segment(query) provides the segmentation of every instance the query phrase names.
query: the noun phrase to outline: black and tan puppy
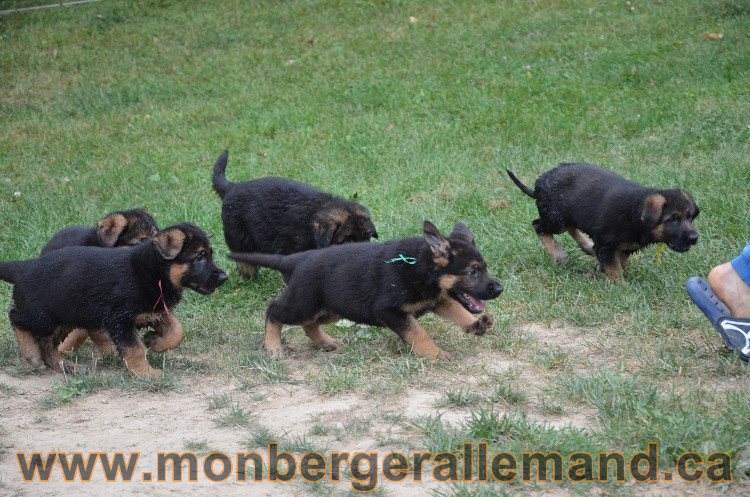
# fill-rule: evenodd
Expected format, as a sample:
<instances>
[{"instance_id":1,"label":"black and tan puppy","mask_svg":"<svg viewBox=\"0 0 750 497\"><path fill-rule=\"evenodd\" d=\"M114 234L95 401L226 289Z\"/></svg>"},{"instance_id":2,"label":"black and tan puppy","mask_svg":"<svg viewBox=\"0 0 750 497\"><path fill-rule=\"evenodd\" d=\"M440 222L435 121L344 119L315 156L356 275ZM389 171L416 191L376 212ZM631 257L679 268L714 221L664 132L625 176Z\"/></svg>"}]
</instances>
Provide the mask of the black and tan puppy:
<instances>
[{"instance_id":1,"label":"black and tan puppy","mask_svg":"<svg viewBox=\"0 0 750 497\"><path fill-rule=\"evenodd\" d=\"M156 376L160 370L150 367L146 359L146 350L136 329L140 321L153 319L153 313L161 310L169 315L180 300L184 289L189 288L203 294L210 294L227 279L227 274L214 264L209 239L203 231L190 223L182 223L159 232L152 240L139 244L128 250L112 250L96 247L65 247L48 253L35 260L0 263L0 279L13 283L13 306L9 312L10 320L16 334L22 354L31 366L40 367L44 364L58 372L67 367L57 349L58 344L69 329L103 330L113 342L130 371L139 376Z\"/></svg>"},{"instance_id":2,"label":"black and tan puppy","mask_svg":"<svg viewBox=\"0 0 750 497\"><path fill-rule=\"evenodd\" d=\"M112 247L130 247L155 236L158 230L155 221L149 213L141 209L128 210L112 212L100 220L95 227L75 226L64 228L53 236L42 249L41 255L63 247L76 246Z\"/></svg>"},{"instance_id":3,"label":"black and tan puppy","mask_svg":"<svg viewBox=\"0 0 750 497\"><path fill-rule=\"evenodd\" d=\"M99 221L95 227L75 226L64 228L53 236L42 249L41 255L63 247L78 246L89 246L110 248L131 247L156 235L159 230L152 216L143 209L131 209L109 213ZM104 332L97 330L88 330L76 329L71 331L59 347L61 353L67 353L78 349L85 340L90 337L95 344L97 352L101 356L114 352L114 345ZM154 325L160 328L170 326L176 329L181 323L165 319ZM178 334L173 330L167 330L172 337Z\"/></svg>"},{"instance_id":4,"label":"black and tan puppy","mask_svg":"<svg viewBox=\"0 0 750 497\"><path fill-rule=\"evenodd\" d=\"M213 188L222 199L222 219L226 243L232 251L274 254L288 254L350 242L368 241L378 236L368 210L359 203L346 200L320 191L306 184L279 177L268 177L240 183L232 183L226 180L225 171L228 159L228 152L224 151L215 163L213 177ZM256 268L246 263L238 262L238 270L248 276L255 275Z\"/></svg>"},{"instance_id":5,"label":"black and tan puppy","mask_svg":"<svg viewBox=\"0 0 750 497\"><path fill-rule=\"evenodd\" d=\"M533 191L521 182L511 171L506 170L513 182L527 195L536 200L539 217L531 223L548 253L558 262L562 262L568 257L565 251L554 239L554 235L568 231L584 252L597 258L601 270L613 281L618 280L627 264L629 255L650 244L664 242L674 251L685 252L698 241L698 234L692 223L700 211L692 198L685 190L648 188L595 165L563 163L541 175L537 180Z\"/></svg>"},{"instance_id":6,"label":"black and tan puppy","mask_svg":"<svg viewBox=\"0 0 750 497\"><path fill-rule=\"evenodd\" d=\"M262 254L233 253L228 256L234 260L281 271L288 283L282 294L270 303L267 309L264 348L274 357L282 354L281 325L300 325L316 346L329 350L337 349L340 344L321 329L321 325L344 319L373 326L383 326L392 329L421 357L436 359L451 357L439 348L417 321L418 317L431 311L459 326L467 333L483 335L493 322L492 316L485 314L480 320L472 316L485 310L483 299L495 299L502 291L502 285L489 274L486 264L474 241L474 237L465 225L459 223L449 237L445 238L431 222L424 221L424 236L394 240L384 243L352 243L285 256Z\"/></svg>"}]
</instances>

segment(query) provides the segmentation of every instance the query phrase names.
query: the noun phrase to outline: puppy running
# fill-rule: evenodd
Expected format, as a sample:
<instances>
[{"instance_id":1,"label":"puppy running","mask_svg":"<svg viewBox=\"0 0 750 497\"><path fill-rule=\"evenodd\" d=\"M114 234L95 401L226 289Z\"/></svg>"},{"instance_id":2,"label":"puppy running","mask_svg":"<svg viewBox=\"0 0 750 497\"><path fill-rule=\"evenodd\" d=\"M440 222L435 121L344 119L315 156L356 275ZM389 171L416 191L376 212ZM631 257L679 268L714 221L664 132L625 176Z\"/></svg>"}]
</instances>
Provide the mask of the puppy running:
<instances>
[{"instance_id":1,"label":"puppy running","mask_svg":"<svg viewBox=\"0 0 750 497\"><path fill-rule=\"evenodd\" d=\"M42 249L41 255L63 247L76 246L114 247L130 247L155 236L158 230L155 221L149 213L141 209L128 210L112 212L100 220L95 227L75 226L64 228L53 236Z\"/></svg>"},{"instance_id":2,"label":"puppy running","mask_svg":"<svg viewBox=\"0 0 750 497\"><path fill-rule=\"evenodd\" d=\"M110 248L131 247L141 242L154 237L159 230L152 216L143 209L131 209L109 213L100 220L95 227L75 226L64 228L53 236L42 249L40 256L63 247L78 246L89 246ZM89 336L94 342L98 356L102 356L115 352L114 345L105 333L100 330L93 330L73 329L59 346L60 353L67 353L77 350ZM158 323L154 323L155 328L159 328L158 332L163 328L172 336L182 335L180 323L170 314L171 319L165 318ZM176 329L170 330L165 329L170 326ZM179 342L174 344L175 348Z\"/></svg>"},{"instance_id":3,"label":"puppy running","mask_svg":"<svg viewBox=\"0 0 750 497\"><path fill-rule=\"evenodd\" d=\"M285 256L278 255L233 253L228 256L233 260L280 270L288 283L282 294L271 302L267 310L264 347L273 357L282 355L281 325L300 325L315 345L326 350L335 350L341 345L321 329L321 325L344 319L373 326L383 326L392 329L421 357L435 359L449 359L450 355L438 347L416 319L430 310L460 327L467 333L482 335L492 326L493 318L487 313L479 319L473 317L486 309L485 299L493 299L499 296L503 289L500 283L489 274L485 261L475 245L474 236L464 224L458 224L449 237L445 238L431 222L424 221L424 236L393 240L382 244L370 243L352 243Z\"/></svg>"},{"instance_id":4,"label":"puppy running","mask_svg":"<svg viewBox=\"0 0 750 497\"><path fill-rule=\"evenodd\" d=\"M0 263L0 279L14 284L13 295L14 302L9 314L22 354L31 366L37 368L44 364L57 371L72 369L63 360L56 347L70 329L103 330L114 343L117 350L131 372L139 376L157 376L161 371L148 365L145 349L136 328L141 321L152 321L154 312L161 311L169 315L180 301L184 288L190 288L202 294L210 294L227 279L227 274L214 264L209 239L203 231L190 223L182 223L163 230L150 241L139 244L128 250L113 250L96 247L65 247L48 253L35 260ZM171 336L156 339L170 341Z\"/></svg>"},{"instance_id":5,"label":"puppy running","mask_svg":"<svg viewBox=\"0 0 750 497\"><path fill-rule=\"evenodd\" d=\"M229 151L224 151L215 163L213 177L213 188L222 199L222 218L226 243L232 251L277 254L288 254L350 242L368 241L378 236L368 210L360 204L322 192L308 185L284 178L268 177L240 183L228 182L225 175ZM256 273L256 267L239 261L238 270L249 277Z\"/></svg>"},{"instance_id":6,"label":"puppy running","mask_svg":"<svg viewBox=\"0 0 750 497\"><path fill-rule=\"evenodd\" d=\"M559 263L568 259L565 250L554 240L554 235L567 230L585 253L596 257L603 272L613 281L619 280L631 254L653 243L665 242L673 251L685 252L698 242L698 234L692 223L699 213L699 209L690 195L685 190L649 188L628 180L614 173L591 164L571 164L563 163L541 175L537 180L533 191L525 185L510 171L506 170L512 181L527 195L536 200L539 216L532 224L546 250Z\"/></svg>"}]
</instances>

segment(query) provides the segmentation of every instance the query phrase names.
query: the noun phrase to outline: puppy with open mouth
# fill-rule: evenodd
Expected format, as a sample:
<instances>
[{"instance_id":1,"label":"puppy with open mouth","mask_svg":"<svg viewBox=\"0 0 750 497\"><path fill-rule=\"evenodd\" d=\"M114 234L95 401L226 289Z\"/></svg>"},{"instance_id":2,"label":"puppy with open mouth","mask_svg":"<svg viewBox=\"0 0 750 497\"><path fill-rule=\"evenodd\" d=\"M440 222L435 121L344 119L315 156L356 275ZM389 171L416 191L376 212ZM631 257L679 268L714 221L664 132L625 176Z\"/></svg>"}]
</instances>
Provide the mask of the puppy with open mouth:
<instances>
[{"instance_id":1,"label":"puppy with open mouth","mask_svg":"<svg viewBox=\"0 0 750 497\"><path fill-rule=\"evenodd\" d=\"M533 190L525 185L511 171L505 170L518 188L536 201L539 217L532 224L540 240L550 255L558 262L565 262L568 253L554 240L554 235L567 231L585 253L596 257L603 272L613 281L619 280L631 254L653 243L664 243L676 252L685 252L698 242L698 234L692 223L699 213L699 209L692 197L685 190L650 188L628 180L612 172L591 164L563 163L541 175L537 180Z\"/></svg>"},{"instance_id":2,"label":"puppy with open mouth","mask_svg":"<svg viewBox=\"0 0 750 497\"><path fill-rule=\"evenodd\" d=\"M282 293L267 308L264 347L271 356L282 356L281 330L283 325L300 325L315 345L326 350L336 350L341 344L322 330L321 325L344 319L368 325L388 327L398 334L420 357L435 359L449 359L450 355L439 347L419 324L417 318L430 311L457 325L469 334L482 335L493 325L493 317L486 313L479 319L473 315L481 313L487 308L484 300L497 298L504 288L489 272L471 231L464 224L458 224L449 236L444 237L430 221L424 221L424 236L393 240L381 244L365 242L344 244L285 256L253 253L233 253L228 256L235 261L280 270L288 284Z\"/></svg>"}]
</instances>

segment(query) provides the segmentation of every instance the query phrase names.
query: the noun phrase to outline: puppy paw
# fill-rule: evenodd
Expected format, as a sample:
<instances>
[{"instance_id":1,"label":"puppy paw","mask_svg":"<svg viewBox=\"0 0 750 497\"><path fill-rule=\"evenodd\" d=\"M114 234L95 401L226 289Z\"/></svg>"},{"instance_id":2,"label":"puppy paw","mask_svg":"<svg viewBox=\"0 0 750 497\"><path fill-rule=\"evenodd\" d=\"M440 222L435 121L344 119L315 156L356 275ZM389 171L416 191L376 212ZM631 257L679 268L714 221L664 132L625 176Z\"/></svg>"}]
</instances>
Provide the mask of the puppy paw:
<instances>
[{"instance_id":1,"label":"puppy paw","mask_svg":"<svg viewBox=\"0 0 750 497\"><path fill-rule=\"evenodd\" d=\"M439 353L436 359L441 360L448 361L452 361L454 358L453 354L452 354L441 349L439 349Z\"/></svg>"},{"instance_id":2,"label":"puppy paw","mask_svg":"<svg viewBox=\"0 0 750 497\"><path fill-rule=\"evenodd\" d=\"M472 324L472 325L465 329L465 332L471 334L478 336L484 335L487 331L491 329L494 323L494 317L490 314L484 314Z\"/></svg>"},{"instance_id":3,"label":"puppy paw","mask_svg":"<svg viewBox=\"0 0 750 497\"><path fill-rule=\"evenodd\" d=\"M340 341L333 339L332 339L317 343L314 345L324 351L330 352L335 351L342 347L344 345Z\"/></svg>"},{"instance_id":4,"label":"puppy paw","mask_svg":"<svg viewBox=\"0 0 750 497\"><path fill-rule=\"evenodd\" d=\"M130 371L137 379L159 379L162 374L162 370L157 368L152 367L148 366L150 367L144 369L140 371Z\"/></svg>"},{"instance_id":5,"label":"puppy paw","mask_svg":"<svg viewBox=\"0 0 750 497\"><path fill-rule=\"evenodd\" d=\"M28 356L25 356L25 359L32 369L40 369L44 367L45 365L40 355L32 355Z\"/></svg>"},{"instance_id":6,"label":"puppy paw","mask_svg":"<svg viewBox=\"0 0 750 497\"><path fill-rule=\"evenodd\" d=\"M154 331L150 331L144 334L142 339L145 346L149 349L153 350L156 344L159 334Z\"/></svg>"},{"instance_id":7,"label":"puppy paw","mask_svg":"<svg viewBox=\"0 0 750 497\"><path fill-rule=\"evenodd\" d=\"M113 343L110 342L109 344L95 344L95 355L100 358L103 358L110 355L116 355L117 351Z\"/></svg>"},{"instance_id":8,"label":"puppy paw","mask_svg":"<svg viewBox=\"0 0 750 497\"><path fill-rule=\"evenodd\" d=\"M285 354L283 347L279 346L280 347L271 349L267 348L265 349L267 354L271 359L278 360L283 359L283 358Z\"/></svg>"},{"instance_id":9,"label":"puppy paw","mask_svg":"<svg viewBox=\"0 0 750 497\"><path fill-rule=\"evenodd\" d=\"M77 350L72 346L64 341L58 345L58 352L64 355L66 355L73 352Z\"/></svg>"}]
</instances>

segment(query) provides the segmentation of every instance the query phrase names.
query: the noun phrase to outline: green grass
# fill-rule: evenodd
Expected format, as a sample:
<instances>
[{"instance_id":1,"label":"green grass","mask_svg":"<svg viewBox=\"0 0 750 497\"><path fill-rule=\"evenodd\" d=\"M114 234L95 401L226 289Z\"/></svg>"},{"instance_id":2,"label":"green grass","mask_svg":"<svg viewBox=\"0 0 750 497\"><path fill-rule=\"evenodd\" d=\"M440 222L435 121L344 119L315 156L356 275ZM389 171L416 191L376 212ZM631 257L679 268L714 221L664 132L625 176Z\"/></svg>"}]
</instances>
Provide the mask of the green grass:
<instances>
[{"instance_id":1,"label":"green grass","mask_svg":"<svg viewBox=\"0 0 750 497\"><path fill-rule=\"evenodd\" d=\"M444 390L443 398L436 403L437 407L465 407L478 404L481 400L481 396L467 388L457 388L457 389Z\"/></svg>"},{"instance_id":2,"label":"green grass","mask_svg":"<svg viewBox=\"0 0 750 497\"><path fill-rule=\"evenodd\" d=\"M232 399L231 395L225 394L218 394L207 397L206 401L207 407L206 405L207 410L212 411L228 408L232 405Z\"/></svg>"},{"instance_id":3,"label":"green grass","mask_svg":"<svg viewBox=\"0 0 750 497\"><path fill-rule=\"evenodd\" d=\"M196 454L200 456L204 456L210 453L211 451L209 448L207 440L203 439L199 440L186 440L183 447L185 451L188 451Z\"/></svg>"},{"instance_id":4,"label":"green grass","mask_svg":"<svg viewBox=\"0 0 750 497\"><path fill-rule=\"evenodd\" d=\"M271 443L278 443L282 441L285 435L281 435L273 431L266 427L259 426L249 432L248 437L244 440L244 444L250 449L266 448Z\"/></svg>"},{"instance_id":5,"label":"green grass","mask_svg":"<svg viewBox=\"0 0 750 497\"><path fill-rule=\"evenodd\" d=\"M512 415L496 428L502 417L485 409L459 427L427 422L426 446L452 448L466 433L510 441L513 448L559 447L640 450L647 440L659 440L664 453L707 447L740 455L748 428L748 368L725 352L719 338L684 294L683 281L735 256L750 236L747 187L750 176L750 9L743 0L636 2L559 1L447 2L385 0L381 2L208 2L164 0L103 3L0 17L0 246L3 259L32 259L50 236L65 225L93 223L110 210L140 206L152 212L161 227L187 219L213 233L218 262L232 278L211 298L188 292L176 312L188 332L178 354L150 355L151 363L168 371L167 380L142 384L120 377L121 361L106 362L104 372L88 375L84 389L133 387L160 392L199 375L222 374L237 380L243 389L295 383L327 397L359 393L388 399L422 386L454 393L465 384L435 382L435 378L461 378L468 359L485 352L520 360L537 368L517 380L524 390L505 384L484 386L481 395L506 408L535 410L543 415L559 415L585 408L596 411L601 431L595 434L539 426ZM228 177L235 181L270 175L290 177L367 204L382 240L417 234L425 218L447 231L461 220L475 232L480 250L507 290L489 306L498 325L487 337L469 337L433 318L422 320L440 345L457 356L452 365L419 360L388 331L364 327L327 327L346 347L334 354L312 351L298 327L283 331L293 351L282 361L269 361L261 352L265 304L282 288L280 275L265 270L254 280L241 279L226 258L217 198L210 188L211 164L226 146L231 150ZM685 255L667 251L660 260L652 247L633 257L622 286L589 274L594 265L568 237L559 238L572 256L566 265L556 266L542 249L530 225L536 207L503 176L507 166L527 182L560 161L593 161L649 186L687 188L701 207L699 244ZM572 326L584 330L595 346L576 349L563 342L541 348L522 332L528 322ZM9 324L0 324L0 366L8 375L27 376ZM249 421L231 408L221 408L229 425ZM526 385L550 389L540 401L526 393ZM10 306L11 287L0 286L0 306ZM704 39L705 32L723 32L722 40ZM60 396L52 392L47 407L59 405ZM455 495L481 495L469 488L456 490ZM445 400L454 408L466 399ZM484 374L476 363L469 374Z\"/></svg>"},{"instance_id":6,"label":"green grass","mask_svg":"<svg viewBox=\"0 0 750 497\"><path fill-rule=\"evenodd\" d=\"M452 485L446 490L442 489L436 490L431 494L435 497L507 497L511 495L504 489L488 485L478 485L456 484L457 485Z\"/></svg>"},{"instance_id":7,"label":"green grass","mask_svg":"<svg viewBox=\"0 0 750 497\"><path fill-rule=\"evenodd\" d=\"M250 425L251 417L243 407L237 403L231 403L222 410L220 415L214 419L216 427L246 427Z\"/></svg>"}]
</instances>

